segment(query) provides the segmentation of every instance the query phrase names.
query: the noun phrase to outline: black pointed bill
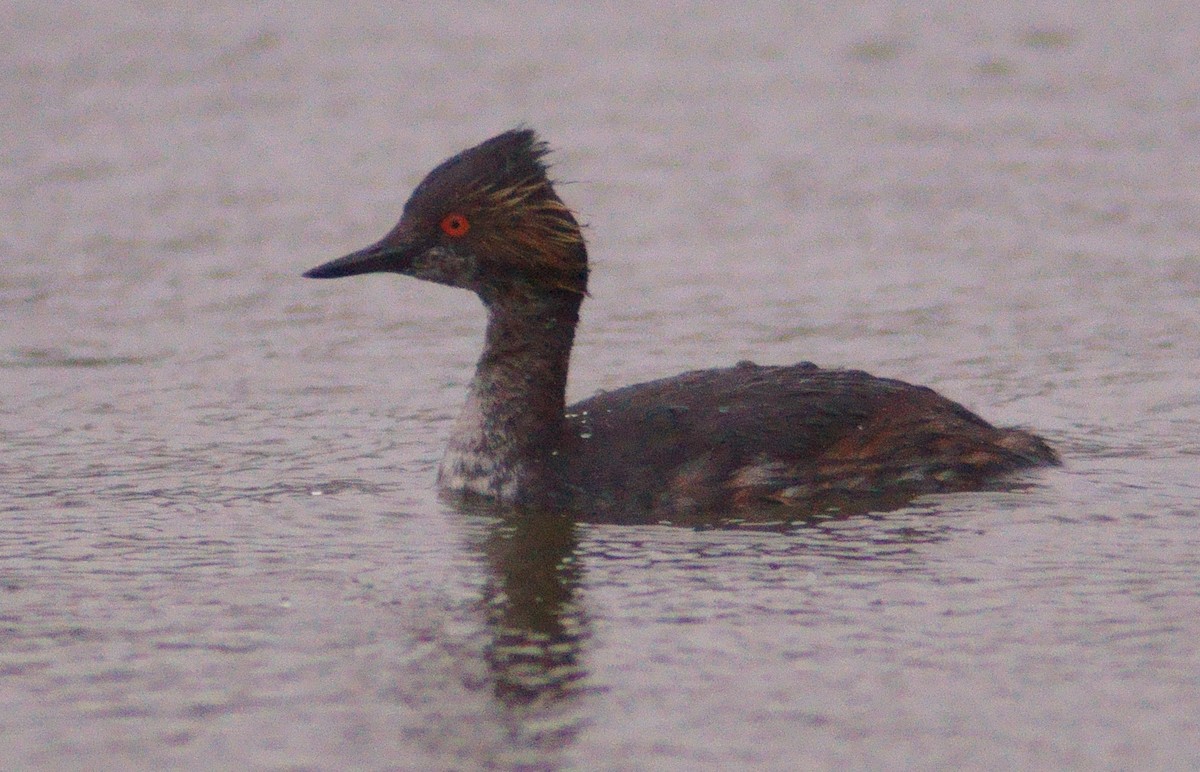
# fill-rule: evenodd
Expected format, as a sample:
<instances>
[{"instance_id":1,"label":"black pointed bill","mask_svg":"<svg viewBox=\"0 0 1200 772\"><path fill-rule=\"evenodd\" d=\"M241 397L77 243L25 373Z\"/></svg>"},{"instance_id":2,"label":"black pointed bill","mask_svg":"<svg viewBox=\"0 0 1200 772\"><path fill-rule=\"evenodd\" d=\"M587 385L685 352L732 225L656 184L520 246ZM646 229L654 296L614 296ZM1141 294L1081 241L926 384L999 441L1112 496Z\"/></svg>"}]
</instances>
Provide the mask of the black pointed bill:
<instances>
[{"instance_id":1,"label":"black pointed bill","mask_svg":"<svg viewBox=\"0 0 1200 772\"><path fill-rule=\"evenodd\" d=\"M307 278L338 278L362 274L380 272L402 272L411 261L410 250L402 246L387 244L386 240L310 269L302 275Z\"/></svg>"}]
</instances>

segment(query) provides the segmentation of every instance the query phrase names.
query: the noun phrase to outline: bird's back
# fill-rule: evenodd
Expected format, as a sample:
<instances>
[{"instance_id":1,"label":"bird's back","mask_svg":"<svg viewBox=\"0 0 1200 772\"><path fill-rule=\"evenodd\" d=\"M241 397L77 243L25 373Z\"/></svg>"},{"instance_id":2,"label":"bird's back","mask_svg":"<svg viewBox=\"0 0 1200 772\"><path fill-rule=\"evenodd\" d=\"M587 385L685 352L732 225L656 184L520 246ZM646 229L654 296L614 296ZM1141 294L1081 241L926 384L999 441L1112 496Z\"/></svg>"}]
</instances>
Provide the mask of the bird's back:
<instances>
[{"instance_id":1,"label":"bird's back","mask_svg":"<svg viewBox=\"0 0 1200 772\"><path fill-rule=\"evenodd\" d=\"M560 473L573 507L605 520L671 519L715 511L784 506L793 511L818 509L825 504L851 499L872 501L891 496L972 488L999 474L1024 467L1058 462L1054 453L1040 438L1021 430L997 428L930 389L853 370L823 370L809 363L777 367L742 363L732 368L698 371L602 393L568 408Z\"/></svg>"}]
</instances>

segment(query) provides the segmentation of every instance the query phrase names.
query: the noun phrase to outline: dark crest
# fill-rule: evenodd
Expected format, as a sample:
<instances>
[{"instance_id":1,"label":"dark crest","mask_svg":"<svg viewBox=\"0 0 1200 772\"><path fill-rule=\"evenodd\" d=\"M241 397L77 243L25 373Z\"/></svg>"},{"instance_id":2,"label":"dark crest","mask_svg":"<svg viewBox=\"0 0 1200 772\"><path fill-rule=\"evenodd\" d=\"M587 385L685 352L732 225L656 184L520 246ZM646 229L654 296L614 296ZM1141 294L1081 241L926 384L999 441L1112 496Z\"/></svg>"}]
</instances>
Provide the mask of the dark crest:
<instances>
[{"instance_id":1,"label":"dark crest","mask_svg":"<svg viewBox=\"0 0 1200 772\"><path fill-rule=\"evenodd\" d=\"M470 189L483 186L514 187L536 184L549 185L547 166L543 160L549 152L548 144L539 139L532 129L521 128L505 132L452 156L435 167L413 192L413 200L443 191Z\"/></svg>"}]
</instances>

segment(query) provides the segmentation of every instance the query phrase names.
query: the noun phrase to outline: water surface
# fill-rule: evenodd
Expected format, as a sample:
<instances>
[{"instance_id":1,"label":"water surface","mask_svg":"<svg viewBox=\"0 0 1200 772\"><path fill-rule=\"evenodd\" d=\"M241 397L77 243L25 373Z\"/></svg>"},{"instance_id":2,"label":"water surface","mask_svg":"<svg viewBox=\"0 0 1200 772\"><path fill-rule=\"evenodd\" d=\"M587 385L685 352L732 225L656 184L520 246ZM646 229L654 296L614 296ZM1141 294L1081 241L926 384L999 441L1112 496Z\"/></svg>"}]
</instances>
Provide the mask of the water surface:
<instances>
[{"instance_id":1,"label":"water surface","mask_svg":"<svg viewBox=\"0 0 1200 772\"><path fill-rule=\"evenodd\" d=\"M1200 443L1200 78L1200 12L1187 3L927 4L917 11L875 2L821 10L764 5L751 11L631 3L597 10L482 3L435 9L161 4L152 10L116 1L71 6L13 2L0 42L5 119L0 191L0 756L16 768L931 768L1183 768L1200 766ZM384 275L332 283L301 281L301 270L371 242L390 227L411 187L440 158L523 121L552 141L563 195L588 223L594 274L573 364L571 396L739 359L849 366L931 385L995 421L1037 427L1064 453L1065 468L1027 475L1014 490L924 498L897 512L832 518L794 527L705 529L512 521L435 498L433 473L480 343L483 311L469 295Z\"/></svg>"}]
</instances>

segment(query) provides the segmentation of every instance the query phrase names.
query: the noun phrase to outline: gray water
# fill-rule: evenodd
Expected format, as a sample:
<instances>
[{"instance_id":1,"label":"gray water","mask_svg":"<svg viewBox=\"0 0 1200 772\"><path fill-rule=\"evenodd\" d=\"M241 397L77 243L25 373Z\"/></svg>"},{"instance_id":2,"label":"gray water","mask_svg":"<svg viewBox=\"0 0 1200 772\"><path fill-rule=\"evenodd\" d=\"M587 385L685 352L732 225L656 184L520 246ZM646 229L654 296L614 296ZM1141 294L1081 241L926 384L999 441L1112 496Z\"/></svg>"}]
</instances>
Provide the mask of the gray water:
<instances>
[{"instance_id":1,"label":"gray water","mask_svg":"<svg viewBox=\"0 0 1200 772\"><path fill-rule=\"evenodd\" d=\"M0 44L4 104L0 212L0 752L4 768L496 768L1200 768L1200 227L1200 5L1154 2L851 4L822 8L616 4L571 10L555 5L126 4L115 1L68 4L6 2ZM1063 452L1065 467L1027 475L1014 490L923 498L904 509L772 530L510 524L437 500L433 474L481 340L482 308L466 294L385 275L330 283L300 280L301 270L371 242L390 227L413 184L444 156L524 121L551 140L563 197L588 221L594 274L573 364L571 397L702 366L808 360L926 383L997 422L1035 427Z\"/></svg>"}]
</instances>

